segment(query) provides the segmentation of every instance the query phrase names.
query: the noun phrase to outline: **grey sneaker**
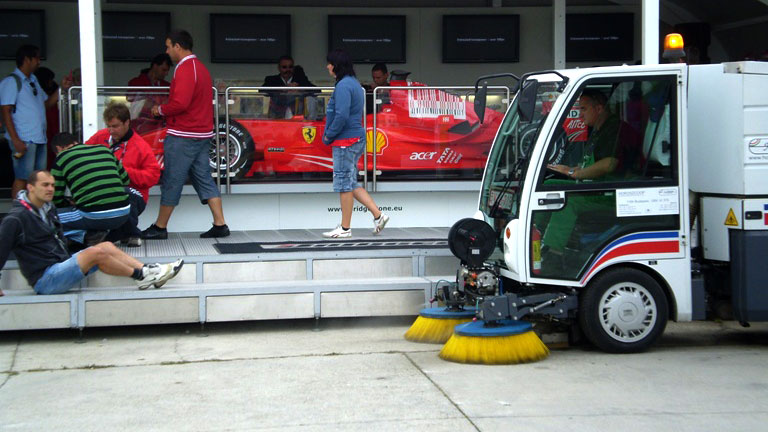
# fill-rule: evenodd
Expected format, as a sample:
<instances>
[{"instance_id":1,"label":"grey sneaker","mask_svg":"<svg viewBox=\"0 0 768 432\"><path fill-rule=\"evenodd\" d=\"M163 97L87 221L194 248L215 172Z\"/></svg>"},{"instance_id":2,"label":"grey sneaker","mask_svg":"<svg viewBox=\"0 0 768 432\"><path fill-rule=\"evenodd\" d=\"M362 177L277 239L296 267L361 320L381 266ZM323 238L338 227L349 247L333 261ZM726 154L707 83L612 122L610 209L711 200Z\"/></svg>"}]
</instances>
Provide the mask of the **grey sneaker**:
<instances>
[{"instance_id":1,"label":"grey sneaker","mask_svg":"<svg viewBox=\"0 0 768 432\"><path fill-rule=\"evenodd\" d=\"M139 237L127 237L129 238L125 238L120 241L121 244L127 247L140 247L142 244L142 239Z\"/></svg>"},{"instance_id":2,"label":"grey sneaker","mask_svg":"<svg viewBox=\"0 0 768 432\"><path fill-rule=\"evenodd\" d=\"M160 288L169 280L176 276L182 267L183 267L184 261L180 259L174 262L165 264L150 264L145 267L144 272L144 277L137 281L138 287L141 291L150 288Z\"/></svg>"},{"instance_id":3,"label":"grey sneaker","mask_svg":"<svg viewBox=\"0 0 768 432\"><path fill-rule=\"evenodd\" d=\"M374 219L374 225L373 234L376 235L380 234L383 230L390 219L389 216L385 215L386 214L381 213L379 218L378 219Z\"/></svg>"}]
</instances>

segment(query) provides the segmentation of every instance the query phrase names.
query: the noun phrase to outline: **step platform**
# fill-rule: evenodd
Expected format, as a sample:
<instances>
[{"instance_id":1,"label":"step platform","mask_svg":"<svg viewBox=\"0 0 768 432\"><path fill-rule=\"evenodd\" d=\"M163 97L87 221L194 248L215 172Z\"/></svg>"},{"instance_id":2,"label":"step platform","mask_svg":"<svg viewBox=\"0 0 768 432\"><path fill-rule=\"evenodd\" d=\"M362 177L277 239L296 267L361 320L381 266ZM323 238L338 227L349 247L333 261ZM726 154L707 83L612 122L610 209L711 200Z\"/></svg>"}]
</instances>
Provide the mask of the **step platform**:
<instances>
[{"instance_id":1,"label":"step platform","mask_svg":"<svg viewBox=\"0 0 768 432\"><path fill-rule=\"evenodd\" d=\"M200 239L198 233L170 233L168 240L145 241L140 248L119 247L142 262L169 262L183 257L185 264L179 275L160 289L140 291L131 279L110 276L97 272L85 279L79 288L62 295L36 295L23 278L15 261L9 261L1 272L0 287L5 294L0 300L0 330L13 330L178 323L337 317L417 315L420 309L428 306L438 280L454 280L459 261L449 252L446 241L449 228L388 228L379 236L373 236L369 230L353 229L354 238L333 241L322 238L322 230L233 231L231 236L223 239Z\"/></svg>"}]
</instances>

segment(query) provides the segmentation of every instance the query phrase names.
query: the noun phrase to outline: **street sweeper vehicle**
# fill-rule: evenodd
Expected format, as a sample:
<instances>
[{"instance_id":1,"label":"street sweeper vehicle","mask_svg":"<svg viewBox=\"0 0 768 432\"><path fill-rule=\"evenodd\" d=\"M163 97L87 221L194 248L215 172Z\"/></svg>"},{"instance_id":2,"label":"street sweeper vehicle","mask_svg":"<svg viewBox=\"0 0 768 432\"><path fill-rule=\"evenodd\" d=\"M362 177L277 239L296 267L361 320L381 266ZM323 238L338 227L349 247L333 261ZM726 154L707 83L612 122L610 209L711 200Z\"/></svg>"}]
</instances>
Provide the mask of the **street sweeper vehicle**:
<instances>
[{"instance_id":1,"label":"street sweeper vehicle","mask_svg":"<svg viewBox=\"0 0 768 432\"><path fill-rule=\"evenodd\" d=\"M456 282L437 291L446 307L425 310L408 333L436 334L429 325L446 318L475 321L457 326L440 355L445 359L472 363L509 363L538 360L547 354L545 347L519 348L512 343L506 352L497 351L504 338L533 334L527 321L549 321L577 327L590 343L607 352L628 353L645 350L659 338L668 322L706 319L713 310L730 311L741 324L768 320L768 67L768 62L736 62L706 65L671 64L591 68L527 73L519 81L519 90L497 133L487 163L475 217L457 222L448 235L451 250L462 262ZM476 95L477 112L483 112L483 88Z\"/></svg>"}]
</instances>

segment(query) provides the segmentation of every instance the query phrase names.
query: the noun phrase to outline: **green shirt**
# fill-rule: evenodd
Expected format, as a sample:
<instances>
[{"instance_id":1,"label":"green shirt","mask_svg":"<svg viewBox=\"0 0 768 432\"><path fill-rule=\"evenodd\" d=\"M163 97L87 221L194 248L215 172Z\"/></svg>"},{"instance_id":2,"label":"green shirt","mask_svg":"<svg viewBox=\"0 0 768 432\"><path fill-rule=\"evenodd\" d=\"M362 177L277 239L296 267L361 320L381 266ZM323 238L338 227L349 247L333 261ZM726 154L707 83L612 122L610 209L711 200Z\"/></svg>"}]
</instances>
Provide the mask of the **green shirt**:
<instances>
[{"instance_id":1,"label":"green shirt","mask_svg":"<svg viewBox=\"0 0 768 432\"><path fill-rule=\"evenodd\" d=\"M605 121L598 130L593 128L586 143L585 144L581 168L585 168L592 165L598 161L608 157L616 158L616 152L619 139L619 130L620 123L618 117L612 114ZM610 173L602 177L592 180L604 180L612 174Z\"/></svg>"},{"instance_id":2,"label":"green shirt","mask_svg":"<svg viewBox=\"0 0 768 432\"><path fill-rule=\"evenodd\" d=\"M108 210L124 207L129 204L128 195L125 188L129 183L128 175L109 149L104 146L79 144L61 152L57 157L51 171L55 179L54 204L60 207L70 206L65 197L65 190L69 189L77 207L83 211L92 212Z\"/></svg>"}]
</instances>

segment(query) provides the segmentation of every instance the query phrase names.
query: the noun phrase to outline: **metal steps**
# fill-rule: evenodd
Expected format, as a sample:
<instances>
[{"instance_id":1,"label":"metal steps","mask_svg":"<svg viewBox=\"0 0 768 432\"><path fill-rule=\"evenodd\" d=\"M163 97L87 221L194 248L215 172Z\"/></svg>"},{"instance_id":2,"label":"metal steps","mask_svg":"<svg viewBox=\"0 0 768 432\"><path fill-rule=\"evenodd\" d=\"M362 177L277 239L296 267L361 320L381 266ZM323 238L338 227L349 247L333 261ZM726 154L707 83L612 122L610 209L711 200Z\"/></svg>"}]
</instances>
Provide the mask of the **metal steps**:
<instances>
[{"instance_id":1,"label":"metal steps","mask_svg":"<svg viewBox=\"0 0 768 432\"><path fill-rule=\"evenodd\" d=\"M0 284L6 295L0 298L0 330L7 330L199 322L365 316L415 315L431 296L435 281L452 277L459 263L446 248L432 249L409 248L405 249L350 250L220 255L213 246L215 239L199 239L196 233L175 233L166 241L150 241L140 248L123 248L144 262L170 261L184 256L186 264L177 277L161 289L139 291L130 279L109 276L98 272L86 279L81 288L63 295L37 296L24 282L14 262L9 262L4 270ZM258 231L238 232L220 242L320 240L320 231L288 230L292 232ZM401 229L386 232L386 238L411 239L446 237L448 228Z\"/></svg>"}]
</instances>

